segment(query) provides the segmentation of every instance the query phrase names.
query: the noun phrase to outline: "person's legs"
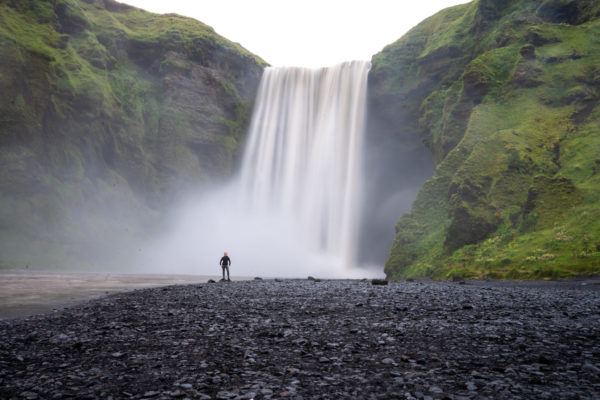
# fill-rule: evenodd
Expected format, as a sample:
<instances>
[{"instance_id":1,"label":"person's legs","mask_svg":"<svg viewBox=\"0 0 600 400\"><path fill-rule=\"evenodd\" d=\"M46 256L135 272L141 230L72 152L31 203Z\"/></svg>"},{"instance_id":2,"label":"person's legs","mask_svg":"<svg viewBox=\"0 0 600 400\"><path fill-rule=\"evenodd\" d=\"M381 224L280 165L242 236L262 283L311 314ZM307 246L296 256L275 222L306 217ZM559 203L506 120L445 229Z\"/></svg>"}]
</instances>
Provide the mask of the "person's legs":
<instances>
[{"instance_id":1,"label":"person's legs","mask_svg":"<svg viewBox=\"0 0 600 400\"><path fill-rule=\"evenodd\" d=\"M223 265L222 268L222 275L223 275L222 279L225 280L225 270L227 267Z\"/></svg>"},{"instance_id":2,"label":"person's legs","mask_svg":"<svg viewBox=\"0 0 600 400\"><path fill-rule=\"evenodd\" d=\"M229 266L226 266L227 274L227 278L228 282L230 280L229 271Z\"/></svg>"}]
</instances>

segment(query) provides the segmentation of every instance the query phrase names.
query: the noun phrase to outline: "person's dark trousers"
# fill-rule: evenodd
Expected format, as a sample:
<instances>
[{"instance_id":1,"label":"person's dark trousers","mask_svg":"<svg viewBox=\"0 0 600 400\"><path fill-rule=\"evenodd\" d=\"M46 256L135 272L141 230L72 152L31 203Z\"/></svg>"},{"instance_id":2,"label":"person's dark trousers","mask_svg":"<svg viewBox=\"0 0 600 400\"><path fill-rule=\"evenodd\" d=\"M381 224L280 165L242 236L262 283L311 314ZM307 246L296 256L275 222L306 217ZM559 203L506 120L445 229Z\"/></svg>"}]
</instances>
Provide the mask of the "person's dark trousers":
<instances>
[{"instance_id":1,"label":"person's dark trousers","mask_svg":"<svg viewBox=\"0 0 600 400\"><path fill-rule=\"evenodd\" d=\"M225 271L227 271L227 280L230 280L229 273L229 267L224 265L223 267L222 265L223 279L224 281L225 279Z\"/></svg>"}]
</instances>

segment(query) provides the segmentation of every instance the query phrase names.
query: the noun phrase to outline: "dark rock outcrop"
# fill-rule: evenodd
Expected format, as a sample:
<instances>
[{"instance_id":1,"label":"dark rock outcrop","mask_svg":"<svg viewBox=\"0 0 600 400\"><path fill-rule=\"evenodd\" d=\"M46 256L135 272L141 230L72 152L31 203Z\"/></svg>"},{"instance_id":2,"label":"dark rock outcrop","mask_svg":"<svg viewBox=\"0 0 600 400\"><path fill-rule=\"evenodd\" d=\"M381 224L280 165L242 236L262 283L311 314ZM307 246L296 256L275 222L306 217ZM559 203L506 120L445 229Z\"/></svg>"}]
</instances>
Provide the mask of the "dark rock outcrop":
<instances>
[{"instance_id":1,"label":"dark rock outcrop","mask_svg":"<svg viewBox=\"0 0 600 400\"><path fill-rule=\"evenodd\" d=\"M535 46L534 46L530 44L527 44L521 48L520 51L521 56L525 59L532 60L536 58L535 50Z\"/></svg>"},{"instance_id":2,"label":"dark rock outcrop","mask_svg":"<svg viewBox=\"0 0 600 400\"><path fill-rule=\"evenodd\" d=\"M153 221L182 193L201 189L212 182L221 181L232 173L259 80L265 63L238 45L223 38L201 22L175 15L156 15L111 0L59 1L0 2L0 164L2 168L0 175L0 261L8 264L63 265L103 259L107 253L119 253L118 248L93 255L93 249L115 244L102 240L125 235L129 244L152 229Z\"/></svg>"},{"instance_id":3,"label":"dark rock outcrop","mask_svg":"<svg viewBox=\"0 0 600 400\"><path fill-rule=\"evenodd\" d=\"M578 25L586 22L596 17L600 16L600 6L597 1L591 0L545 0L540 5L537 10L536 14L545 21L553 23L564 23L574 25Z\"/></svg>"}]
</instances>

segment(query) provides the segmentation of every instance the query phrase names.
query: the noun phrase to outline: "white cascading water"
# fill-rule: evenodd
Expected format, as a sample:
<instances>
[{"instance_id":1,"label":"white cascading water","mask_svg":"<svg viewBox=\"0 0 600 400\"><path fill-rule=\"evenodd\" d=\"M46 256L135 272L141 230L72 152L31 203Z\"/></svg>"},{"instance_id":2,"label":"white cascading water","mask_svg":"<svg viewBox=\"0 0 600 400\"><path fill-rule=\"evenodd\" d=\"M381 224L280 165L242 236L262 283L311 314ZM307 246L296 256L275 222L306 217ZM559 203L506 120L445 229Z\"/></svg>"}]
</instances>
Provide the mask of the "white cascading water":
<instances>
[{"instance_id":1,"label":"white cascading water","mask_svg":"<svg viewBox=\"0 0 600 400\"><path fill-rule=\"evenodd\" d=\"M366 108L367 78L370 62L354 61L327 68L315 69L288 67L266 68L260 83L239 176L230 185L190 201L182 210L170 234L160 240L145 257L143 268L163 271L166 264L174 271L185 273L214 274L219 273L218 261L223 251L228 251L232 259L232 273L239 276L267 276L300 277L312 274L323 277L363 277L367 271L354 269L359 216L362 173L362 147Z\"/></svg>"},{"instance_id":2,"label":"white cascading water","mask_svg":"<svg viewBox=\"0 0 600 400\"><path fill-rule=\"evenodd\" d=\"M296 227L304 236L311 251L327 254L343 265L354 266L362 164L361 159L369 62L354 61L328 68L314 69L292 67L266 68L260 85L241 171L242 200L250 207L296 220Z\"/></svg>"}]
</instances>

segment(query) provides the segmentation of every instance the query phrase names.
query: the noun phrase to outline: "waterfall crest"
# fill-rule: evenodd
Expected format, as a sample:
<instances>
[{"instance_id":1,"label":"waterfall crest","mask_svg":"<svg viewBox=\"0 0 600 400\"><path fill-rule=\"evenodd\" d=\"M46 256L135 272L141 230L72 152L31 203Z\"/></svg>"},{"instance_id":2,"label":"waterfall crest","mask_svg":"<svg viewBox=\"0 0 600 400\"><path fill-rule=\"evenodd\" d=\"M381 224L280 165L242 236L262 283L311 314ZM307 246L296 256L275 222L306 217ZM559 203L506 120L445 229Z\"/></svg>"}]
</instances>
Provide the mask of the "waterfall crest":
<instances>
[{"instance_id":1,"label":"waterfall crest","mask_svg":"<svg viewBox=\"0 0 600 400\"><path fill-rule=\"evenodd\" d=\"M310 250L324 253L346 266L354 265L362 174L362 151L366 106L367 79L370 62L352 61L328 68L312 69L292 67L266 68L262 78L249 131L241 172L241 200L251 208L293 219L292 229L296 229L304 238Z\"/></svg>"}]
</instances>

